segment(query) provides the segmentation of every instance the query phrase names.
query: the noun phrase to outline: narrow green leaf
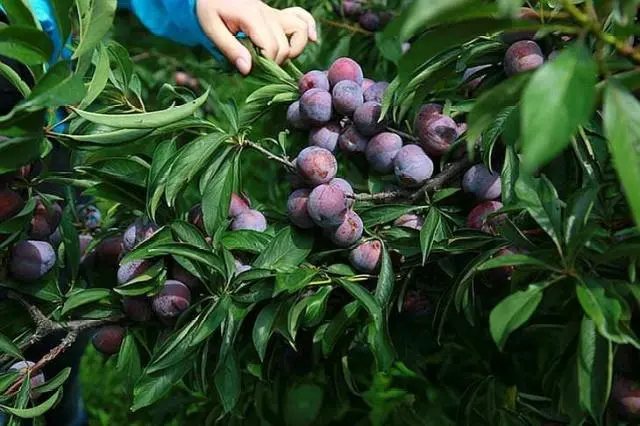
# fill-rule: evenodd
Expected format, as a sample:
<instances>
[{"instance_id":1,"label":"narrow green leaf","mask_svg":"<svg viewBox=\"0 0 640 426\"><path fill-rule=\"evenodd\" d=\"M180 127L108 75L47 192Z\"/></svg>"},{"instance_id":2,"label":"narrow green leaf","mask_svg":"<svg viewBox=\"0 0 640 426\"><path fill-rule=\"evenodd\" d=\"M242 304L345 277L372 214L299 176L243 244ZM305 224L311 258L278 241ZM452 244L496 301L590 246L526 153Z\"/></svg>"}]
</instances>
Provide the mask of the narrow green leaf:
<instances>
[{"instance_id":1,"label":"narrow green leaf","mask_svg":"<svg viewBox=\"0 0 640 426\"><path fill-rule=\"evenodd\" d=\"M431 252L432 248L437 236L441 232L442 224L442 216L437 208L431 207L428 213L424 224L420 232L420 242L422 254L422 264L424 265Z\"/></svg>"},{"instance_id":2,"label":"narrow green leaf","mask_svg":"<svg viewBox=\"0 0 640 426\"><path fill-rule=\"evenodd\" d=\"M74 53L73 58L77 59L95 47L99 43L112 27L117 6L117 0L95 0L91 2L91 6L88 11L88 16L81 16L81 35L79 44Z\"/></svg>"},{"instance_id":3,"label":"narrow green leaf","mask_svg":"<svg viewBox=\"0 0 640 426\"><path fill-rule=\"evenodd\" d=\"M224 410L226 412L230 412L237 404L240 396L241 388L241 373L234 353L232 352L220 360L220 361L215 372L214 379L216 389Z\"/></svg>"},{"instance_id":4,"label":"narrow green leaf","mask_svg":"<svg viewBox=\"0 0 640 426\"><path fill-rule=\"evenodd\" d=\"M0 28L0 55L14 59L26 65L36 65L48 62L51 57L53 49L52 43L45 33L37 29L26 26L16 25L6 25Z\"/></svg>"},{"instance_id":5,"label":"narrow green leaf","mask_svg":"<svg viewBox=\"0 0 640 426\"><path fill-rule=\"evenodd\" d=\"M71 367L67 367L63 369L51 379L42 385L35 388L34 389L36 392L41 394L54 391L63 386L66 381L71 373Z\"/></svg>"},{"instance_id":6,"label":"narrow green leaf","mask_svg":"<svg viewBox=\"0 0 640 426\"><path fill-rule=\"evenodd\" d=\"M545 262L530 256L521 254L515 254L513 255L507 255L494 258L480 264L477 268L478 271L484 271L499 268L513 266L530 266L553 271L557 271L559 269Z\"/></svg>"},{"instance_id":7,"label":"narrow green leaf","mask_svg":"<svg viewBox=\"0 0 640 426\"><path fill-rule=\"evenodd\" d=\"M205 229L209 235L215 235L219 227L227 220L232 191L233 193L235 175L233 159L229 159L220 169L207 185L203 194L202 203L202 207Z\"/></svg>"},{"instance_id":8,"label":"narrow green leaf","mask_svg":"<svg viewBox=\"0 0 640 426\"><path fill-rule=\"evenodd\" d=\"M389 254L386 246L383 246L382 256L381 257L380 272L378 276L375 292L375 298L378 304L385 310L389 307L393 293L395 281L395 277L393 272L393 268Z\"/></svg>"},{"instance_id":9,"label":"narrow green leaf","mask_svg":"<svg viewBox=\"0 0 640 426\"><path fill-rule=\"evenodd\" d=\"M274 324L280 308L282 305L279 303L271 303L264 308L257 317L254 325L252 337L254 345L262 362L264 359L268 343L273 331Z\"/></svg>"},{"instance_id":10,"label":"narrow green leaf","mask_svg":"<svg viewBox=\"0 0 640 426\"><path fill-rule=\"evenodd\" d=\"M0 333L0 352L4 353L16 358L20 359L24 358L19 348L8 338Z\"/></svg>"},{"instance_id":11,"label":"narrow green leaf","mask_svg":"<svg viewBox=\"0 0 640 426\"><path fill-rule=\"evenodd\" d=\"M80 306L98 301L109 297L111 293L109 289L93 288L95 289L87 289L79 291L71 295L65 302L60 315L64 315L76 308Z\"/></svg>"},{"instance_id":12,"label":"narrow green leaf","mask_svg":"<svg viewBox=\"0 0 640 426\"><path fill-rule=\"evenodd\" d=\"M97 50L97 60L95 64L95 70L91 81L87 90L87 94L78 106L78 109L83 110L94 102L102 92L107 85L110 68L109 57L106 49L104 45L100 45Z\"/></svg>"},{"instance_id":13,"label":"narrow green leaf","mask_svg":"<svg viewBox=\"0 0 640 426\"><path fill-rule=\"evenodd\" d=\"M254 263L254 267L265 269L272 269L285 272L295 269L305 260L311 251L314 241L312 235L298 230L290 226L281 229L269 245L258 257Z\"/></svg>"},{"instance_id":14,"label":"narrow green leaf","mask_svg":"<svg viewBox=\"0 0 640 426\"><path fill-rule=\"evenodd\" d=\"M41 404L34 407L21 409L7 406L1 405L2 410L7 412L20 418L26 419L30 419L35 418L41 416L55 406L59 400L62 394L62 389L59 389L58 391Z\"/></svg>"}]
</instances>

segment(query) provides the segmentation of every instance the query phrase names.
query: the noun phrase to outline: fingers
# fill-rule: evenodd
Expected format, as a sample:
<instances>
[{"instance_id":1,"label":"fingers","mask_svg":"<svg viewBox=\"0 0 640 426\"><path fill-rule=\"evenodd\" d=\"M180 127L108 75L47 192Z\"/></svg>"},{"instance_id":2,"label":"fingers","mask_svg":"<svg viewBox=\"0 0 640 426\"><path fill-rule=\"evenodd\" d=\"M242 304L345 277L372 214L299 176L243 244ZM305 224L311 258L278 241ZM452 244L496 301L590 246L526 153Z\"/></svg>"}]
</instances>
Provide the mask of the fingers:
<instances>
[{"instance_id":1,"label":"fingers","mask_svg":"<svg viewBox=\"0 0 640 426\"><path fill-rule=\"evenodd\" d=\"M252 63L251 54L235 37L229 30L219 15L213 9L209 9L204 12L200 11L200 20L203 30L225 57L229 59L243 75L247 75L251 71Z\"/></svg>"},{"instance_id":2,"label":"fingers","mask_svg":"<svg viewBox=\"0 0 640 426\"><path fill-rule=\"evenodd\" d=\"M318 38L317 33L316 23L314 18L309 12L302 8L298 7L291 7L293 8L284 9L283 12L292 14L296 16L307 24L308 32L308 36L311 41L316 42Z\"/></svg>"},{"instance_id":3,"label":"fingers","mask_svg":"<svg viewBox=\"0 0 640 426\"><path fill-rule=\"evenodd\" d=\"M277 50L274 57L272 58L276 63L281 64L290 57L290 48L289 41L283 27L275 15L271 15L267 20L269 28L277 43Z\"/></svg>"}]
</instances>

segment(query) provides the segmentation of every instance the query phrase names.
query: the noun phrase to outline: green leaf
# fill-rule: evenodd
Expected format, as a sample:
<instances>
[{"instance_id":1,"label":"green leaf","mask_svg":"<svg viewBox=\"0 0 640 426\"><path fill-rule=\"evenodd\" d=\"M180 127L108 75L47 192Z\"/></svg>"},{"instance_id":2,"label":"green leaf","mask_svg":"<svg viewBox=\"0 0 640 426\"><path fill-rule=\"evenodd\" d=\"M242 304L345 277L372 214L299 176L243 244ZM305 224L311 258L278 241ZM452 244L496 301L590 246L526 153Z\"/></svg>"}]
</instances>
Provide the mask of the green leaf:
<instances>
[{"instance_id":1,"label":"green leaf","mask_svg":"<svg viewBox=\"0 0 640 426\"><path fill-rule=\"evenodd\" d=\"M252 337L254 345L262 362L264 359L268 343L273 331L274 324L280 308L282 305L279 303L273 303L266 306L259 314L254 325Z\"/></svg>"},{"instance_id":2,"label":"green leaf","mask_svg":"<svg viewBox=\"0 0 640 426\"><path fill-rule=\"evenodd\" d=\"M216 369L214 376L215 387L225 412L230 412L237 404L240 396L241 388L241 376L239 367L234 353L231 352L221 360Z\"/></svg>"},{"instance_id":3,"label":"green leaf","mask_svg":"<svg viewBox=\"0 0 640 426\"><path fill-rule=\"evenodd\" d=\"M573 133L577 131L579 126L589 120L594 110L596 98L596 84L598 76L597 65L585 45L579 42L568 48L562 50L558 57L544 65L535 72L523 94L522 107L522 162L530 170L535 170L546 164L569 145Z\"/></svg>"},{"instance_id":4,"label":"green leaf","mask_svg":"<svg viewBox=\"0 0 640 426\"><path fill-rule=\"evenodd\" d=\"M62 40L67 40L71 32L70 10L72 5L74 4L74 0L51 0L58 28L60 32Z\"/></svg>"},{"instance_id":5,"label":"green leaf","mask_svg":"<svg viewBox=\"0 0 640 426\"><path fill-rule=\"evenodd\" d=\"M521 254L515 254L513 255L507 255L494 258L482 263L477 267L477 271L484 271L498 268L514 266L528 266L537 267L540 269L545 269L553 271L557 271L559 269L545 262L530 256Z\"/></svg>"},{"instance_id":6,"label":"green leaf","mask_svg":"<svg viewBox=\"0 0 640 426\"><path fill-rule=\"evenodd\" d=\"M34 389L36 392L41 394L54 391L61 387L67 380L71 373L71 367L67 367L63 369L51 379L42 385L35 388Z\"/></svg>"},{"instance_id":7,"label":"green leaf","mask_svg":"<svg viewBox=\"0 0 640 426\"><path fill-rule=\"evenodd\" d=\"M140 355L133 333L127 333L125 336L118 355L116 369L126 380L129 386L133 387L139 378L142 372L142 367Z\"/></svg>"},{"instance_id":8,"label":"green leaf","mask_svg":"<svg viewBox=\"0 0 640 426\"><path fill-rule=\"evenodd\" d=\"M567 244L571 243L574 238L579 235L586 225L588 221L599 191L599 187L596 185L592 185L586 188L583 188L574 193L569 201L569 205L567 217L565 220L565 229L564 233L565 241Z\"/></svg>"},{"instance_id":9,"label":"green leaf","mask_svg":"<svg viewBox=\"0 0 640 426\"><path fill-rule=\"evenodd\" d=\"M51 57L53 49L53 45L45 33L30 27L18 25L7 25L0 27L0 55L14 59L26 65L36 65L48 62Z\"/></svg>"},{"instance_id":10,"label":"green leaf","mask_svg":"<svg viewBox=\"0 0 640 426\"><path fill-rule=\"evenodd\" d=\"M381 261L380 272L378 276L375 292L375 298L377 302L382 308L383 310L387 310L391 300L393 293L395 281L391 260L386 246L383 246Z\"/></svg>"},{"instance_id":11,"label":"green leaf","mask_svg":"<svg viewBox=\"0 0 640 426\"><path fill-rule=\"evenodd\" d=\"M627 302L616 290L612 284L601 278L589 277L581 281L577 281L576 292L579 301L586 314L595 324L599 333L606 338L614 342L621 344L631 344L640 350L640 342L630 326L631 314L631 310Z\"/></svg>"},{"instance_id":12,"label":"green leaf","mask_svg":"<svg viewBox=\"0 0 640 426\"><path fill-rule=\"evenodd\" d=\"M1 405L2 410L20 418L26 419L30 419L35 418L41 416L52 408L57 404L59 400L62 395L62 389L59 389L58 391L41 404L31 408L26 408L22 409Z\"/></svg>"},{"instance_id":13,"label":"green leaf","mask_svg":"<svg viewBox=\"0 0 640 426\"><path fill-rule=\"evenodd\" d=\"M28 97L30 95L31 91L30 87L22 79L18 73L14 69L2 62L0 62L0 76L4 77L8 81L19 91L24 98Z\"/></svg>"},{"instance_id":14,"label":"green leaf","mask_svg":"<svg viewBox=\"0 0 640 426\"><path fill-rule=\"evenodd\" d=\"M174 123L189 117L200 107L205 103L210 91L207 91L198 98L188 103L175 107L171 107L165 110L145 113L125 114L103 114L86 111L74 108L71 109L81 117L89 121L97 124L101 124L120 129L154 129Z\"/></svg>"},{"instance_id":15,"label":"green leaf","mask_svg":"<svg viewBox=\"0 0 640 426\"><path fill-rule=\"evenodd\" d=\"M220 169L207 185L203 193L202 204L203 218L206 231L210 235L215 235L218 229L228 218L230 202L234 186L235 172L235 161L232 159L223 164Z\"/></svg>"},{"instance_id":16,"label":"green leaf","mask_svg":"<svg viewBox=\"0 0 640 426\"><path fill-rule=\"evenodd\" d=\"M527 289L523 291L519 291L509 296L500 302L491 312L489 322L491 335L498 347L502 350L510 334L527 322L536 310L543 297L543 291L548 285L544 283L530 284Z\"/></svg>"},{"instance_id":17,"label":"green leaf","mask_svg":"<svg viewBox=\"0 0 640 426\"><path fill-rule=\"evenodd\" d=\"M65 260L71 274L72 281L75 281L78 275L81 257L79 240L77 231L73 223L73 213L70 205L66 205L64 209L60 224L60 228L62 239L64 246Z\"/></svg>"},{"instance_id":18,"label":"green leaf","mask_svg":"<svg viewBox=\"0 0 640 426\"><path fill-rule=\"evenodd\" d=\"M202 263L213 268L224 276L226 271L220 258L208 251L183 243L170 243L156 246L149 248L144 258L151 258L166 255L171 255L184 257L190 260Z\"/></svg>"},{"instance_id":19,"label":"green leaf","mask_svg":"<svg viewBox=\"0 0 640 426\"><path fill-rule=\"evenodd\" d=\"M97 60L95 64L95 70L91 81L87 90L87 94L78 106L78 109L84 110L96 100L105 88L107 83L110 69L109 56L104 45L100 45L97 50Z\"/></svg>"},{"instance_id":20,"label":"green leaf","mask_svg":"<svg viewBox=\"0 0 640 426\"><path fill-rule=\"evenodd\" d=\"M591 415L597 425L603 424L602 419L611 391L613 368L613 347L612 343L598 334L594 322L584 316L581 326L577 358L578 382L581 404Z\"/></svg>"},{"instance_id":21,"label":"green leaf","mask_svg":"<svg viewBox=\"0 0 640 426\"><path fill-rule=\"evenodd\" d=\"M258 257L254 263L255 268L270 269L285 272L295 269L305 260L311 251L314 240L312 235L298 230L290 226L282 228L269 245Z\"/></svg>"},{"instance_id":22,"label":"green leaf","mask_svg":"<svg viewBox=\"0 0 640 426\"><path fill-rule=\"evenodd\" d=\"M317 271L310 269L300 268L289 272L284 272L276 274L276 279L274 296L286 292L290 294L297 292L307 286L313 279L317 275Z\"/></svg>"},{"instance_id":23,"label":"green leaf","mask_svg":"<svg viewBox=\"0 0 640 426\"><path fill-rule=\"evenodd\" d=\"M338 279L338 281L355 299L359 301L369 314L374 321L378 320L383 317L382 309L379 303L369 291L359 284L343 279Z\"/></svg>"},{"instance_id":24,"label":"green leaf","mask_svg":"<svg viewBox=\"0 0 640 426\"><path fill-rule=\"evenodd\" d=\"M318 416L322 407L324 392L321 387L311 383L300 383L294 385L287 390L284 403L284 414L287 421L287 425L294 426L305 426L312 425Z\"/></svg>"},{"instance_id":25,"label":"green leaf","mask_svg":"<svg viewBox=\"0 0 640 426\"><path fill-rule=\"evenodd\" d=\"M33 110L45 107L54 107L74 104L81 101L86 94L86 90L81 77L71 72L71 64L66 61L60 61L53 66L38 82L27 99L19 105L20 109L27 110Z\"/></svg>"},{"instance_id":26,"label":"green leaf","mask_svg":"<svg viewBox=\"0 0 640 426\"><path fill-rule=\"evenodd\" d=\"M431 252L434 243L442 228L442 216L439 210L434 207L431 207L428 213L424 224L420 232L420 243L422 254L422 264L424 265Z\"/></svg>"},{"instance_id":27,"label":"green leaf","mask_svg":"<svg viewBox=\"0 0 640 426\"><path fill-rule=\"evenodd\" d=\"M354 322L361 307L361 303L356 300L344 306L329 323L324 332L321 338L322 344L322 351L325 356L331 354L338 340L342 335L348 326L353 322Z\"/></svg>"},{"instance_id":28,"label":"green leaf","mask_svg":"<svg viewBox=\"0 0 640 426\"><path fill-rule=\"evenodd\" d=\"M202 316L202 320L192 332L191 331L192 338L190 346L195 346L205 340L215 332L219 328L226 316L230 300L228 296L223 296L218 302L211 306L208 311L207 314Z\"/></svg>"},{"instance_id":29,"label":"green leaf","mask_svg":"<svg viewBox=\"0 0 640 426\"><path fill-rule=\"evenodd\" d=\"M240 231L226 232L221 239L221 243L227 250L234 251L234 250L258 254L263 252L272 240L271 236L265 233L261 232L245 230Z\"/></svg>"},{"instance_id":30,"label":"green leaf","mask_svg":"<svg viewBox=\"0 0 640 426\"><path fill-rule=\"evenodd\" d=\"M80 306L98 301L106 298L110 296L110 289L93 288L95 289L91 289L81 290L71 295L65 302L61 311L61 315L65 315L67 313Z\"/></svg>"},{"instance_id":31,"label":"green leaf","mask_svg":"<svg viewBox=\"0 0 640 426\"><path fill-rule=\"evenodd\" d=\"M117 0L93 0L86 14L81 14L80 19L81 23L80 32L80 41L73 55L73 59L77 59L86 53L90 52L105 36L112 27L117 6Z\"/></svg>"},{"instance_id":32,"label":"green leaf","mask_svg":"<svg viewBox=\"0 0 640 426\"><path fill-rule=\"evenodd\" d=\"M12 25L22 25L30 27L37 28L33 15L24 0L0 0L0 5L4 10L7 17Z\"/></svg>"},{"instance_id":33,"label":"green leaf","mask_svg":"<svg viewBox=\"0 0 640 426\"><path fill-rule=\"evenodd\" d=\"M611 83L606 86L604 104L604 121L605 133L608 139L616 171L619 177L637 226L640 227L640 150L638 146L640 138L640 104L634 96L617 85Z\"/></svg>"},{"instance_id":34,"label":"green leaf","mask_svg":"<svg viewBox=\"0 0 640 426\"><path fill-rule=\"evenodd\" d=\"M361 212L361 216L365 228L370 228L374 226L392 221L414 210L413 207L401 205L385 205L383 206L375 206Z\"/></svg>"},{"instance_id":35,"label":"green leaf","mask_svg":"<svg viewBox=\"0 0 640 426\"><path fill-rule=\"evenodd\" d=\"M24 358L19 348L14 344L12 340L1 334L0 335L0 352L4 353L16 358L20 359Z\"/></svg>"},{"instance_id":36,"label":"green leaf","mask_svg":"<svg viewBox=\"0 0 640 426\"><path fill-rule=\"evenodd\" d=\"M163 370L156 374L143 374L138 381L134 390L134 401L131 410L135 411L153 404L168 394L173 387L192 369L193 364L191 359L187 359L182 363Z\"/></svg>"}]
</instances>

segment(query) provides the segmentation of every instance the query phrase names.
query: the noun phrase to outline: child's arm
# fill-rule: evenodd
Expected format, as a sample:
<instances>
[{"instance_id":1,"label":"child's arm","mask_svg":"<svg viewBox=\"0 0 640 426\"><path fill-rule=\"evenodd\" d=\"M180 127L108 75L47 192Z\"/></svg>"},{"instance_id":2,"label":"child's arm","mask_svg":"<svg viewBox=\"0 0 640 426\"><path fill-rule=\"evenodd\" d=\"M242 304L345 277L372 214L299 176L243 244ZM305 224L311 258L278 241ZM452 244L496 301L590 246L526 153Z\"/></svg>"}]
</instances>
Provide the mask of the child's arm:
<instances>
[{"instance_id":1,"label":"child's arm","mask_svg":"<svg viewBox=\"0 0 640 426\"><path fill-rule=\"evenodd\" d=\"M316 41L317 37L314 18L302 8L293 8L281 10L274 9L257 0L126 0L120 2L122 6L129 7L152 33L189 45L203 44L213 52L217 49L225 56L245 75L251 71L251 54L234 36L239 32L245 32L254 44L260 47L264 55L280 63L301 53L309 40Z\"/></svg>"}]
</instances>

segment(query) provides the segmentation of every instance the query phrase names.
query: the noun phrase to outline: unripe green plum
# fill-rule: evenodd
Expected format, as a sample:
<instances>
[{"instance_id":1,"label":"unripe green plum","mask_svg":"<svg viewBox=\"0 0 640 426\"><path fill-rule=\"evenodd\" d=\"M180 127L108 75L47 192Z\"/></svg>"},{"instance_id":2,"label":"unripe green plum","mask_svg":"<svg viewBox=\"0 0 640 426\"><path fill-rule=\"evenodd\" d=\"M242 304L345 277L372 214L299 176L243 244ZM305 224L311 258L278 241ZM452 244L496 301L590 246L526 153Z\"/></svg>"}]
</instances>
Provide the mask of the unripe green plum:
<instances>
[{"instance_id":1,"label":"unripe green plum","mask_svg":"<svg viewBox=\"0 0 640 426\"><path fill-rule=\"evenodd\" d=\"M303 130L308 128L309 124L302 116L300 108L300 101L296 101L290 105L287 112L287 121L296 129Z\"/></svg>"},{"instance_id":2,"label":"unripe green plum","mask_svg":"<svg viewBox=\"0 0 640 426\"><path fill-rule=\"evenodd\" d=\"M299 93L302 95L311 89L320 89L328 92L330 88L329 82L326 74L322 71L315 70L307 73L300 79L299 84Z\"/></svg>"},{"instance_id":3,"label":"unripe green plum","mask_svg":"<svg viewBox=\"0 0 640 426\"><path fill-rule=\"evenodd\" d=\"M243 195L239 195L235 193L232 193L230 202L229 213L228 212L229 217L233 218L241 214L251 210L251 204L249 199Z\"/></svg>"},{"instance_id":4,"label":"unripe green plum","mask_svg":"<svg viewBox=\"0 0 640 426\"><path fill-rule=\"evenodd\" d=\"M36 207L30 225L29 238L39 240L44 240L53 234L61 221L62 213L62 209L58 203L54 201L48 208L42 201L38 196L36 203Z\"/></svg>"},{"instance_id":5,"label":"unripe green plum","mask_svg":"<svg viewBox=\"0 0 640 426\"><path fill-rule=\"evenodd\" d=\"M418 145L406 145L398 152L394 160L394 171L399 183L406 187L416 187L421 185L433 175L434 165L432 161Z\"/></svg>"},{"instance_id":6,"label":"unripe green plum","mask_svg":"<svg viewBox=\"0 0 640 426\"><path fill-rule=\"evenodd\" d=\"M264 232L267 228L267 223L266 219L262 213L256 210L250 210L235 217L231 224L231 229L234 231L244 230L248 230L260 232Z\"/></svg>"},{"instance_id":7,"label":"unripe green plum","mask_svg":"<svg viewBox=\"0 0 640 426\"><path fill-rule=\"evenodd\" d=\"M393 172L394 168L394 161L397 155L404 145L401 137L393 133L383 132L373 137L368 144L365 153L370 166L376 171L380 173L387 174Z\"/></svg>"},{"instance_id":8,"label":"unripe green plum","mask_svg":"<svg viewBox=\"0 0 640 426\"><path fill-rule=\"evenodd\" d=\"M361 272L370 274L376 272L379 266L382 254L382 243L377 240L372 240L363 243L351 251L349 258L352 266Z\"/></svg>"},{"instance_id":9,"label":"unripe green plum","mask_svg":"<svg viewBox=\"0 0 640 426\"><path fill-rule=\"evenodd\" d=\"M394 221L395 226L413 229L418 231L422 230L424 223L424 218L415 214L405 214Z\"/></svg>"},{"instance_id":10,"label":"unripe green plum","mask_svg":"<svg viewBox=\"0 0 640 426\"><path fill-rule=\"evenodd\" d=\"M350 58L343 57L336 60L330 67L328 71L328 77L331 87L333 87L341 81L347 80L352 81L360 85L362 85L364 78L362 68L357 62Z\"/></svg>"},{"instance_id":11,"label":"unripe green plum","mask_svg":"<svg viewBox=\"0 0 640 426\"><path fill-rule=\"evenodd\" d=\"M350 153L356 153L365 152L369 139L361 134L354 125L348 125L341 134L339 138L339 145L343 152Z\"/></svg>"},{"instance_id":12,"label":"unripe green plum","mask_svg":"<svg viewBox=\"0 0 640 426\"><path fill-rule=\"evenodd\" d=\"M523 40L515 43L509 47L505 54L504 61L504 65L505 71L508 76L512 76L521 73L531 71L541 66L544 62L544 56L538 44L529 40Z\"/></svg>"},{"instance_id":13,"label":"unripe green plum","mask_svg":"<svg viewBox=\"0 0 640 426\"><path fill-rule=\"evenodd\" d=\"M364 93L364 102L376 102L381 104L384 98L385 93L390 83L384 82L377 82L367 89Z\"/></svg>"},{"instance_id":14,"label":"unripe green plum","mask_svg":"<svg viewBox=\"0 0 640 426\"><path fill-rule=\"evenodd\" d=\"M340 125L336 123L329 123L324 126L312 129L309 135L309 146L314 146L323 148L333 153L336 149L339 137L340 137L341 129Z\"/></svg>"},{"instance_id":15,"label":"unripe green plum","mask_svg":"<svg viewBox=\"0 0 640 426\"><path fill-rule=\"evenodd\" d=\"M472 194L478 199L484 201L494 200L500 197L501 193L501 179L500 174L491 172L487 167L482 164L478 164L471 167L465 174L462 181L462 187L465 192Z\"/></svg>"},{"instance_id":16,"label":"unripe green plum","mask_svg":"<svg viewBox=\"0 0 640 426\"><path fill-rule=\"evenodd\" d=\"M118 284L122 285L143 274L152 266L152 262L147 260L135 260L121 265L117 272L117 276Z\"/></svg>"},{"instance_id":17,"label":"unripe green plum","mask_svg":"<svg viewBox=\"0 0 640 426\"><path fill-rule=\"evenodd\" d=\"M304 121L315 126L320 126L328 122L332 119L333 114L332 97L330 93L321 89L310 89L300 98L300 115Z\"/></svg>"},{"instance_id":18,"label":"unripe green plum","mask_svg":"<svg viewBox=\"0 0 640 426\"><path fill-rule=\"evenodd\" d=\"M287 206L288 212L288 216L292 223L298 227L305 229L313 228L315 225L309 214L307 209L309 197L311 191L308 189L298 189L291 194L288 200Z\"/></svg>"},{"instance_id":19,"label":"unripe green plum","mask_svg":"<svg viewBox=\"0 0 640 426\"><path fill-rule=\"evenodd\" d=\"M137 322L146 322L152 319L152 312L150 300L146 297L140 296L138 297L124 297L121 302L122 304L122 309L126 316L130 319Z\"/></svg>"},{"instance_id":20,"label":"unripe green plum","mask_svg":"<svg viewBox=\"0 0 640 426\"><path fill-rule=\"evenodd\" d=\"M106 355L114 355L118 353L122 344L125 334L125 330L123 327L116 325L106 325L108 326L103 326L97 330L92 339L92 342L95 348L100 352Z\"/></svg>"},{"instance_id":21,"label":"unripe green plum","mask_svg":"<svg viewBox=\"0 0 640 426\"><path fill-rule=\"evenodd\" d=\"M11 218L21 211L25 204L25 203L21 196L16 192L9 189L0 189L0 223Z\"/></svg>"},{"instance_id":22,"label":"unripe green plum","mask_svg":"<svg viewBox=\"0 0 640 426\"><path fill-rule=\"evenodd\" d=\"M307 206L309 215L316 224L323 228L332 228L341 225L347 212L348 201L343 191L338 187L334 185L323 184L315 188L310 194Z\"/></svg>"},{"instance_id":23,"label":"unripe green plum","mask_svg":"<svg viewBox=\"0 0 640 426\"><path fill-rule=\"evenodd\" d=\"M164 285L161 291L153 298L152 303L153 310L158 317L164 320L170 320L176 317L189 308L191 301L191 293L189 289L184 283L173 280L167 280Z\"/></svg>"},{"instance_id":24,"label":"unripe green plum","mask_svg":"<svg viewBox=\"0 0 640 426\"><path fill-rule=\"evenodd\" d=\"M347 80L343 80L335 85L332 92L333 106L337 113L346 116L352 116L358 107L359 107L365 102L361 85L353 81Z\"/></svg>"},{"instance_id":25,"label":"unripe green plum","mask_svg":"<svg viewBox=\"0 0 640 426\"><path fill-rule=\"evenodd\" d=\"M18 242L12 247L11 254L10 270L13 277L20 281L30 282L35 281L41 278L53 268L56 262L56 256L54 248L48 242L28 240Z\"/></svg>"},{"instance_id":26,"label":"unripe green plum","mask_svg":"<svg viewBox=\"0 0 640 426\"><path fill-rule=\"evenodd\" d=\"M332 242L339 247L349 247L358 242L362 236L364 228L361 218L354 211L349 210L346 215L344 221L336 228L329 231Z\"/></svg>"},{"instance_id":27,"label":"unripe green plum","mask_svg":"<svg viewBox=\"0 0 640 426\"><path fill-rule=\"evenodd\" d=\"M323 184L328 182L336 176L338 166L336 158L330 151L323 148L313 146L303 149L299 154L296 161L296 167L301 177L306 181L313 185Z\"/></svg>"},{"instance_id":28,"label":"unripe green plum","mask_svg":"<svg viewBox=\"0 0 640 426\"><path fill-rule=\"evenodd\" d=\"M470 228L480 230L487 233L496 233L497 227L504 221L504 217L501 215L494 216L496 212L497 212L503 208L503 204L496 201L488 201L476 206L470 213L467 218L467 226Z\"/></svg>"},{"instance_id":29,"label":"unripe green plum","mask_svg":"<svg viewBox=\"0 0 640 426\"><path fill-rule=\"evenodd\" d=\"M357 129L362 135L370 137L382 132L386 129L386 121L380 121L382 111L382 107L380 103L376 102L366 102L355 110L353 121Z\"/></svg>"}]
</instances>

